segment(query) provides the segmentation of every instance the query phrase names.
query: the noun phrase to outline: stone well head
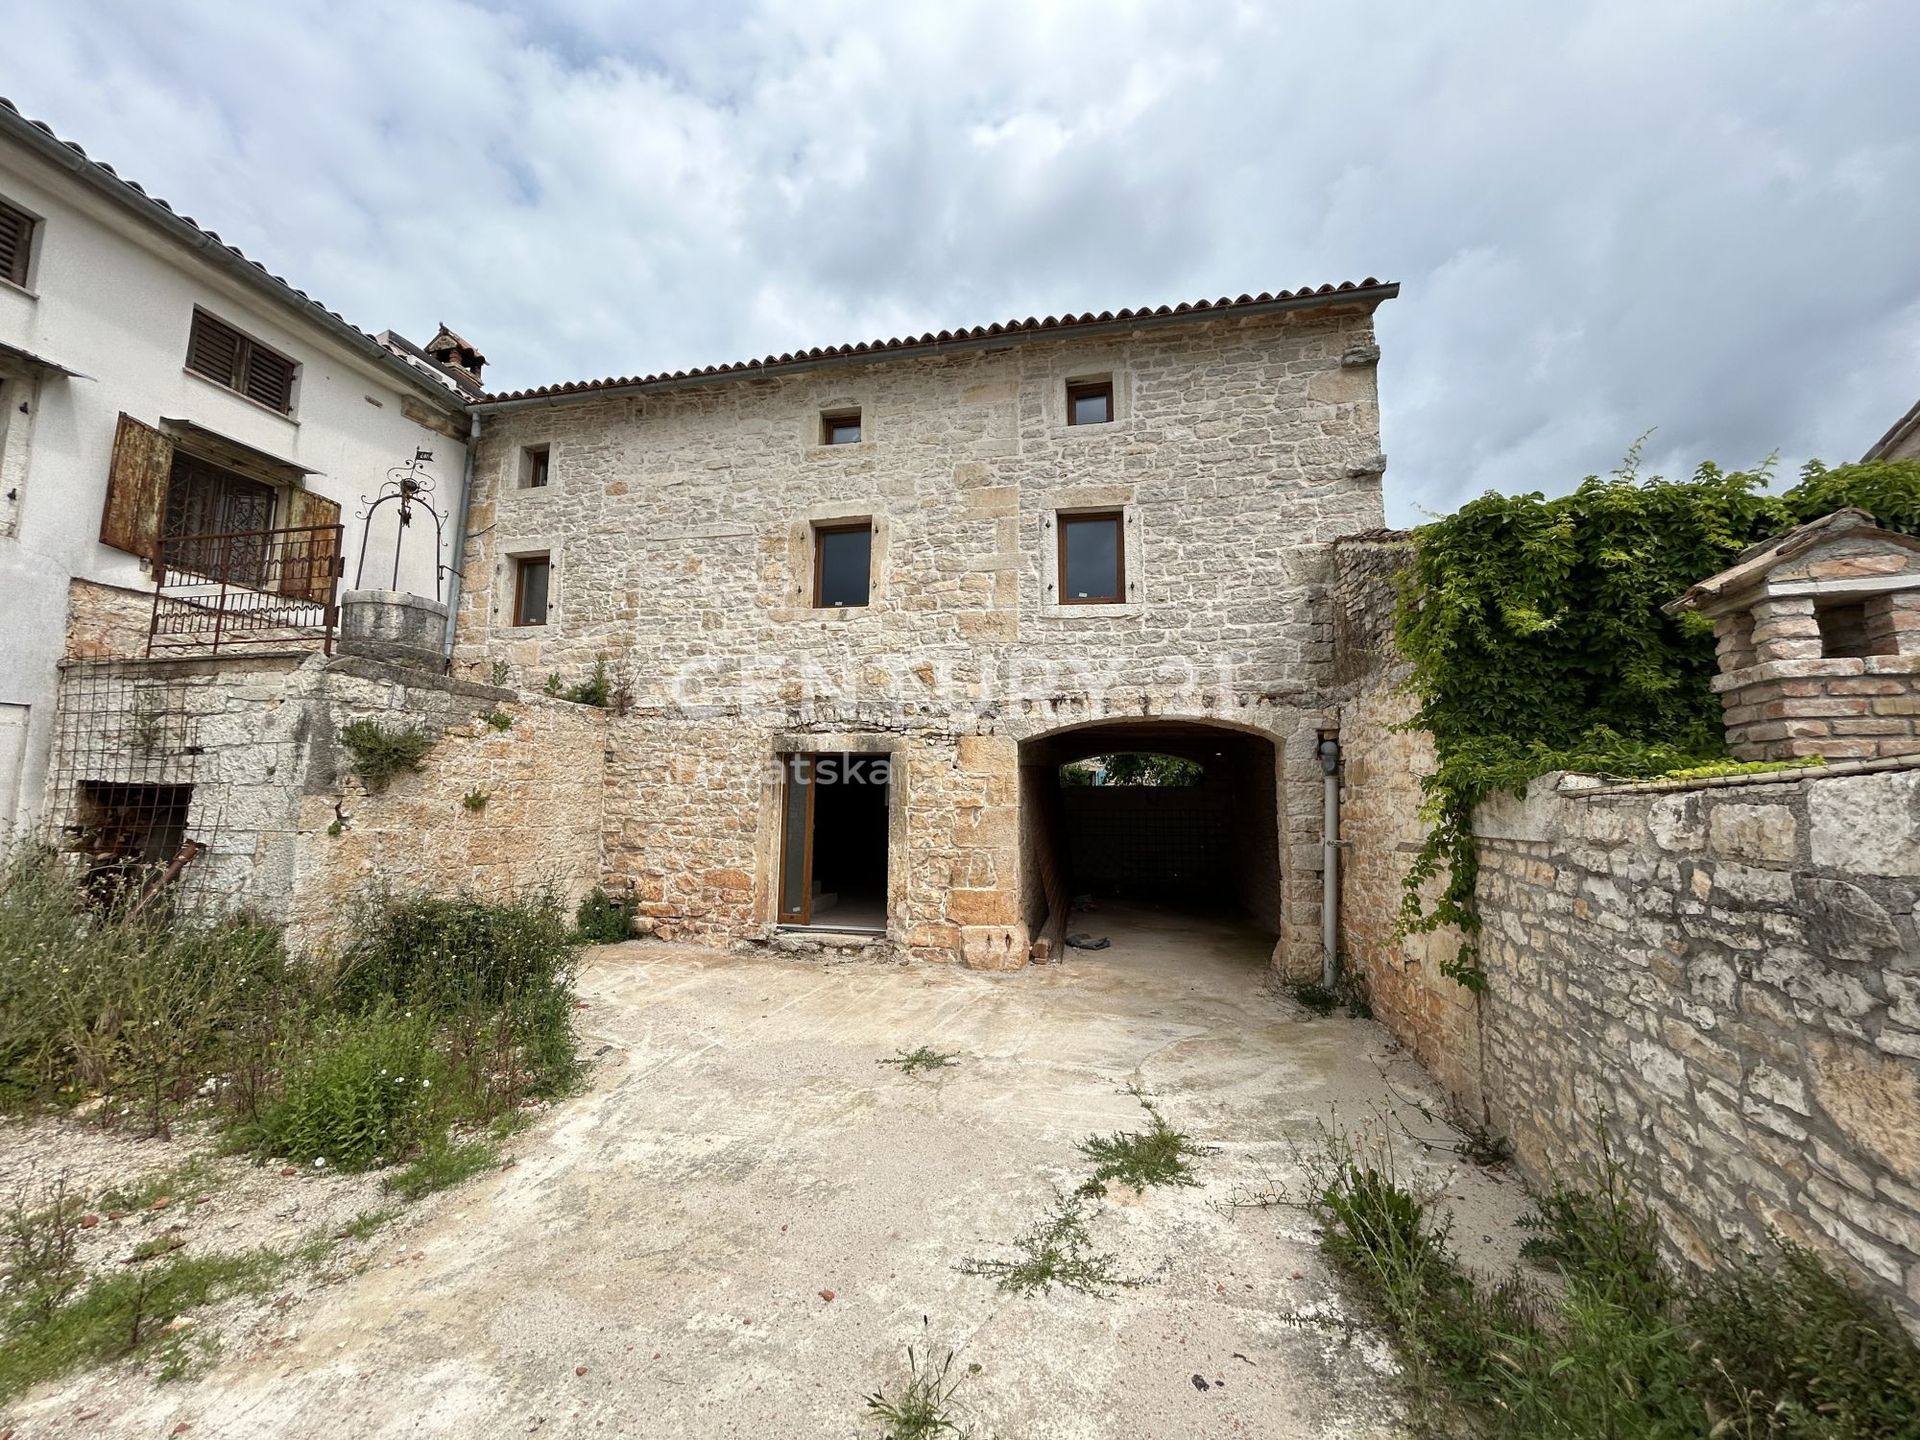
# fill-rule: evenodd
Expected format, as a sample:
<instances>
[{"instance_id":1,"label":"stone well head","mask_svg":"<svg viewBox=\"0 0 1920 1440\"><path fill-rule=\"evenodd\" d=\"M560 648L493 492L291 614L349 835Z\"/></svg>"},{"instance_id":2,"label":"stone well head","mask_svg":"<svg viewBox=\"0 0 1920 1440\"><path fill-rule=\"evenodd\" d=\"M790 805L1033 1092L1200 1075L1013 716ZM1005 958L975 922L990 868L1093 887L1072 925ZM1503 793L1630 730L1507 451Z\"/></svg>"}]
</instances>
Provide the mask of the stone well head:
<instances>
[{"instance_id":1,"label":"stone well head","mask_svg":"<svg viewBox=\"0 0 1920 1440\"><path fill-rule=\"evenodd\" d=\"M1817 756L1832 760L1920 754L1920 538L1881 529L1866 512L1849 508L1835 512L1747 550L1733 567L1697 584L1665 608L1669 614L1692 611L1713 619L1718 645L1717 679L1730 751L1741 760L1777 760Z\"/></svg>"},{"instance_id":2,"label":"stone well head","mask_svg":"<svg viewBox=\"0 0 1920 1440\"><path fill-rule=\"evenodd\" d=\"M448 615L447 605L420 596L384 590L347 591L341 596L339 650L343 654L364 656L438 673L446 668L443 645Z\"/></svg>"}]
</instances>

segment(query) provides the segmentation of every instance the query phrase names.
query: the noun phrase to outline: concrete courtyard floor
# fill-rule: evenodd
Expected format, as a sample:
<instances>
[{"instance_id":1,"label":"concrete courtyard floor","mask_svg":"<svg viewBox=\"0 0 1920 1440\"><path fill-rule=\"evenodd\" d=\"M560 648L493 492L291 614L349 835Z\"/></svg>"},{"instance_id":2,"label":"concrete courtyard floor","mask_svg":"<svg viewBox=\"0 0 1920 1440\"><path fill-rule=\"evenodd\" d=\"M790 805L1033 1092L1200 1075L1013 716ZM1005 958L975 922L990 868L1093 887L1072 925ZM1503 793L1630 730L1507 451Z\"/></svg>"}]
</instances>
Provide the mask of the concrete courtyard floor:
<instances>
[{"instance_id":1,"label":"concrete courtyard floor","mask_svg":"<svg viewBox=\"0 0 1920 1440\"><path fill-rule=\"evenodd\" d=\"M1015 975L736 956L639 942L595 951L582 973L581 1033L596 1066L588 1088L513 1142L516 1163L417 1208L395 1239L413 1262L369 1270L302 1302L272 1341L237 1341L199 1381L115 1392L106 1377L67 1384L56 1403L18 1413L19 1434L407 1436L583 1435L792 1437L877 1435L860 1397L904 1380L908 1353L957 1354L960 1412L981 1437L1391 1436L1402 1432L1391 1352L1372 1330L1324 1323L1348 1313L1301 1209L1235 1204L1301 1179L1296 1149L1313 1145L1323 1121L1362 1127L1378 1108L1427 1138L1444 1130L1418 1112L1432 1088L1373 1023L1311 1016L1267 984L1266 942L1229 924L1143 910L1077 916L1115 944ZM1146 1089L1171 1123L1207 1146L1195 1188L1113 1192L1092 1207L1092 1240L1135 1285L1104 1299L1063 1291L1020 1298L958 1268L967 1257L994 1258L1092 1168L1074 1147L1090 1134L1142 1128L1146 1117L1128 1085ZM1454 1194L1462 1239L1476 1244L1512 1218L1519 1187L1401 1138L1412 1158ZM912 1077L879 1062L920 1045L958 1054L951 1068ZM103 1402L85 1424L67 1429L96 1384Z\"/></svg>"}]
</instances>

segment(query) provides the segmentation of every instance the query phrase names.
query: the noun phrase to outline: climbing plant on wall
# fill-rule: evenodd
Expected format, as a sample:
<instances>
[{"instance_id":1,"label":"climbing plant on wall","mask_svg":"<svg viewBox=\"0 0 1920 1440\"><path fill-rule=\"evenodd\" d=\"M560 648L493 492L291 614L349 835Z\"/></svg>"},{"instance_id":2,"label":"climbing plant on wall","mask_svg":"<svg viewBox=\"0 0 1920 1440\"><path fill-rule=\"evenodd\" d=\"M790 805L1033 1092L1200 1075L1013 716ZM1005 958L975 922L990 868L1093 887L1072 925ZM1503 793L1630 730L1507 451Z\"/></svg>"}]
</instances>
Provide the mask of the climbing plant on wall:
<instances>
[{"instance_id":1,"label":"climbing plant on wall","mask_svg":"<svg viewBox=\"0 0 1920 1440\"><path fill-rule=\"evenodd\" d=\"M1814 462L1791 489L1771 491L1767 468L1729 472L1708 463L1683 482L1639 475L1637 445L1620 470L1561 497L1487 495L1414 532L1414 558L1402 576L1398 636L1420 707L1410 724L1433 734L1439 766L1424 782L1427 836L1406 877L1400 922L1403 933L1459 926L1466 941L1446 972L1475 990L1485 983L1477 962L1476 860L1471 827L1473 807L1497 790L1521 791L1533 778L1556 769L1638 778L1713 761L1726 754L1718 704L1709 685L1715 669L1711 626L1698 616L1668 617L1660 608L1694 583L1728 567L1745 547L1848 504L1872 512L1887 527L1920 534L1920 460L1826 467ZM1422 897L1436 875L1445 883L1431 907Z\"/></svg>"}]
</instances>

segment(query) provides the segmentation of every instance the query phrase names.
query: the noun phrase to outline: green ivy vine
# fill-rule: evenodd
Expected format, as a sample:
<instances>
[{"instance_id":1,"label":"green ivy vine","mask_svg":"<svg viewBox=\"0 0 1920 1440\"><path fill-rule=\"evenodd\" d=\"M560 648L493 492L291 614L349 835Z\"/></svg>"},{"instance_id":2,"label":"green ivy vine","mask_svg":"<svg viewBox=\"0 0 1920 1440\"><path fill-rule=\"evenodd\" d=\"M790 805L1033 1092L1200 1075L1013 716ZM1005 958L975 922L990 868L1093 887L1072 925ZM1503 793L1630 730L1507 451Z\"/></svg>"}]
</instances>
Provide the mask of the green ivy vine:
<instances>
[{"instance_id":1,"label":"green ivy vine","mask_svg":"<svg viewBox=\"0 0 1920 1440\"><path fill-rule=\"evenodd\" d=\"M1716 763L1727 757L1718 702L1710 687L1715 665L1711 624L1692 614L1669 618L1660 609L1692 584L1728 567L1747 546L1849 504L1868 511L1889 528L1920 534L1920 460L1806 467L1792 488L1771 490L1770 465L1730 473L1708 462L1682 482L1638 474L1639 445L1611 477L1589 477L1569 496L1485 496L1414 532L1413 560L1401 576L1398 636L1419 708L1407 726L1432 733L1439 765L1423 783L1427 835L1407 874L1398 926L1402 935L1458 926L1464 943L1443 972L1473 990L1485 988L1478 960L1477 861L1471 826L1474 807L1498 791L1522 792L1532 779L1558 769L1635 779ZM1439 875L1445 884L1429 908L1422 892Z\"/></svg>"}]
</instances>

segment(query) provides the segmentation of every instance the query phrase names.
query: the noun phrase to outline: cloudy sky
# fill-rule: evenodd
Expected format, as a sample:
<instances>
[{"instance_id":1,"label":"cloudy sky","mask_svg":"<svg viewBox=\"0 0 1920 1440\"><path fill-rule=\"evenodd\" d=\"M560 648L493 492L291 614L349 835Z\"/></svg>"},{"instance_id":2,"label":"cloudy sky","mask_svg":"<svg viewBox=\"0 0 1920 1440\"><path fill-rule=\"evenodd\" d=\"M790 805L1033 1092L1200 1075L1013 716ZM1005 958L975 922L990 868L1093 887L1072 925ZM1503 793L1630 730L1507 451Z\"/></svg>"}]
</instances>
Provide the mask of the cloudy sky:
<instances>
[{"instance_id":1,"label":"cloudy sky","mask_svg":"<svg viewBox=\"0 0 1920 1440\"><path fill-rule=\"evenodd\" d=\"M1920 4L1903 3L1631 3L1287 4L1030 0L1025 4L562 0L546 8L475 1L8 0L0 92L365 327L424 337L443 318L483 347L500 387L663 369L1027 315L1150 304L1379 275L1405 287L1379 315L1390 518L1406 522L1489 489L1557 491L1613 465L1642 431L1655 468L1857 457L1920 393Z\"/></svg>"}]
</instances>

